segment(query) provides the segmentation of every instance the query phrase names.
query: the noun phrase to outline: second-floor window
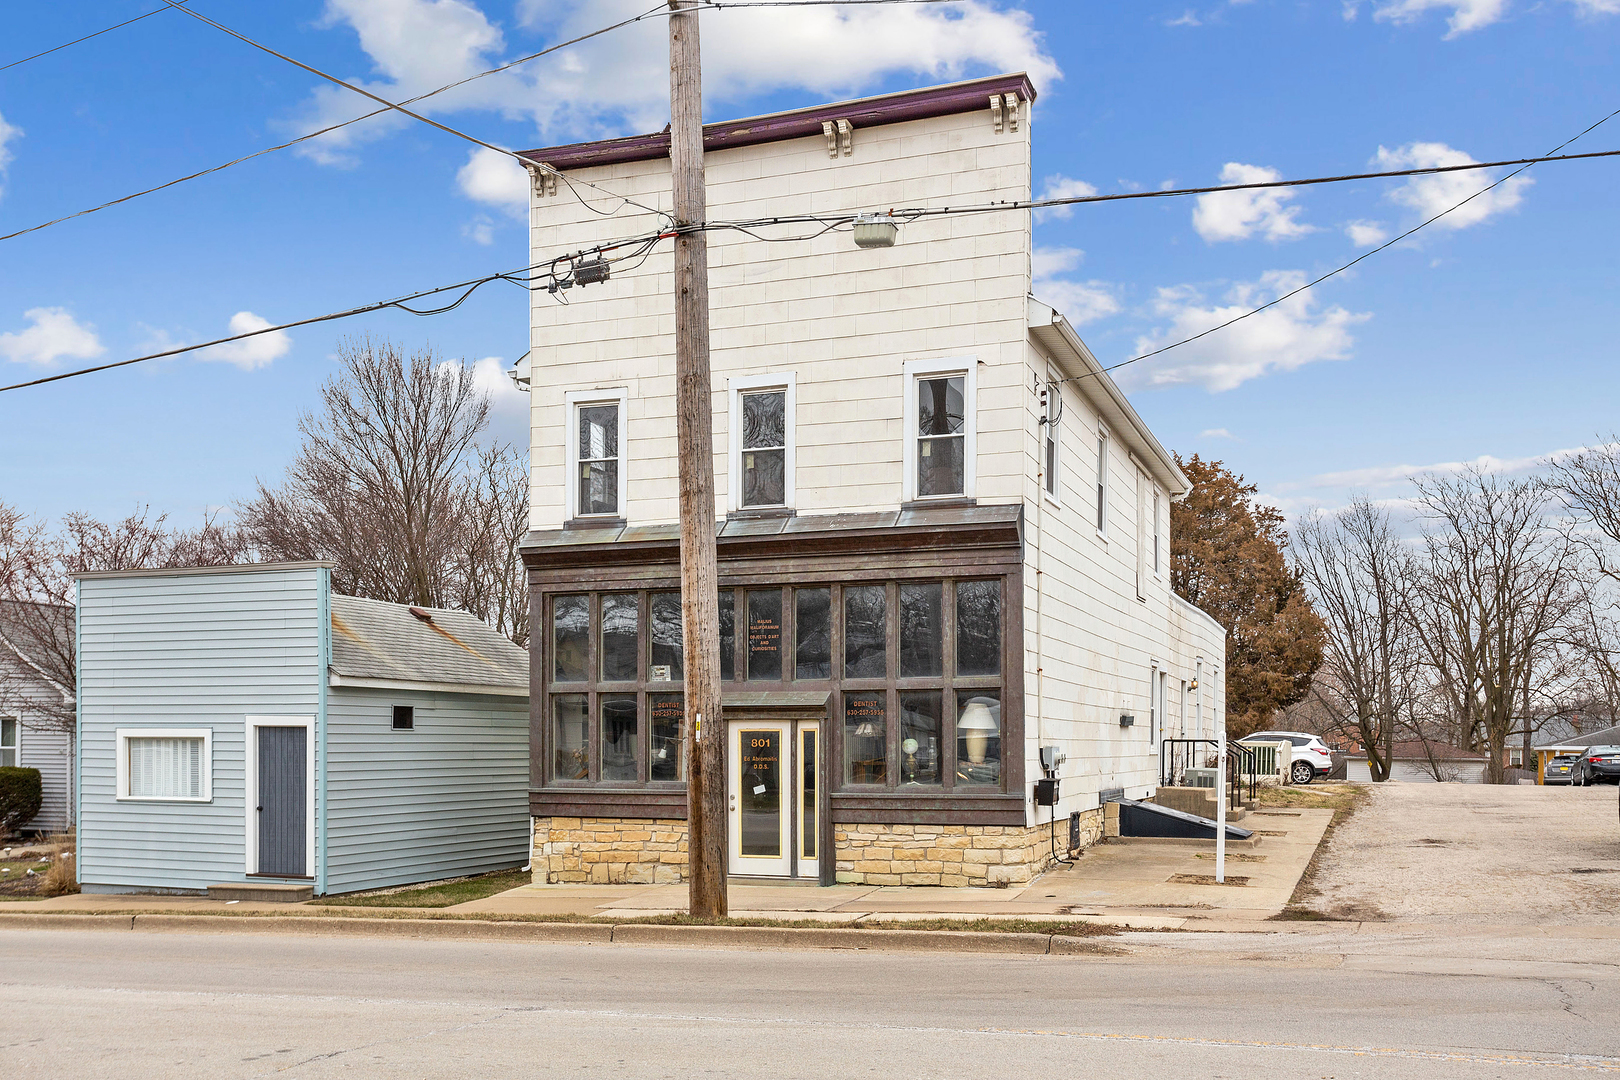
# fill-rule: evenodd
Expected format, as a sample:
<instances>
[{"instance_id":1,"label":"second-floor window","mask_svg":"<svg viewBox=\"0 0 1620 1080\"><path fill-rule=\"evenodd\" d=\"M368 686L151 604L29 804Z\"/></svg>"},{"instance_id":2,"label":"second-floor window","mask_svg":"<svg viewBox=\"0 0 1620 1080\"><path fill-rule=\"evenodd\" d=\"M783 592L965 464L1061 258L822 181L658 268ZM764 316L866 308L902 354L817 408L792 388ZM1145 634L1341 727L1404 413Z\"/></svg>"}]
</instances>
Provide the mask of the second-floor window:
<instances>
[{"instance_id":1,"label":"second-floor window","mask_svg":"<svg viewBox=\"0 0 1620 1080\"><path fill-rule=\"evenodd\" d=\"M730 491L729 507L732 511L792 507L794 498L794 382L792 372L730 379L731 394Z\"/></svg>"},{"instance_id":2,"label":"second-floor window","mask_svg":"<svg viewBox=\"0 0 1620 1080\"><path fill-rule=\"evenodd\" d=\"M975 450L974 397L975 371L971 357L965 361L927 362L906 362L907 398L905 410L906 439L905 456L906 471L905 496L906 500L951 497L970 497L974 494Z\"/></svg>"},{"instance_id":3,"label":"second-floor window","mask_svg":"<svg viewBox=\"0 0 1620 1080\"><path fill-rule=\"evenodd\" d=\"M589 393L572 393L566 396L570 418L568 453L570 517L622 517L625 495L625 444L626 404L624 390L611 390Z\"/></svg>"}]
</instances>

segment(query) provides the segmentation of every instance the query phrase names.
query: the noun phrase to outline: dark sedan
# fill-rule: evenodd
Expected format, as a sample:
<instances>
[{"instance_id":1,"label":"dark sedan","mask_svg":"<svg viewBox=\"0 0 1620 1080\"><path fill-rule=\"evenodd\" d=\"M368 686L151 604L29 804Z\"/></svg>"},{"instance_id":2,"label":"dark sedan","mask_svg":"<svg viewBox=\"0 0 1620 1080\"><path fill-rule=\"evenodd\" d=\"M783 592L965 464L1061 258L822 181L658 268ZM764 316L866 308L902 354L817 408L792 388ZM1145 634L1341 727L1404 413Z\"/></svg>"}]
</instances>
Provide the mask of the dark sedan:
<instances>
[{"instance_id":1,"label":"dark sedan","mask_svg":"<svg viewBox=\"0 0 1620 1080\"><path fill-rule=\"evenodd\" d=\"M1573 768L1571 783L1584 786L1600 781L1620 783L1620 746L1609 745L1592 747L1583 752L1578 758Z\"/></svg>"},{"instance_id":2,"label":"dark sedan","mask_svg":"<svg viewBox=\"0 0 1620 1080\"><path fill-rule=\"evenodd\" d=\"M1570 754L1559 754L1549 760L1545 766L1543 783L1550 785L1563 785L1572 783L1572 778L1575 764L1578 759L1578 755Z\"/></svg>"}]
</instances>

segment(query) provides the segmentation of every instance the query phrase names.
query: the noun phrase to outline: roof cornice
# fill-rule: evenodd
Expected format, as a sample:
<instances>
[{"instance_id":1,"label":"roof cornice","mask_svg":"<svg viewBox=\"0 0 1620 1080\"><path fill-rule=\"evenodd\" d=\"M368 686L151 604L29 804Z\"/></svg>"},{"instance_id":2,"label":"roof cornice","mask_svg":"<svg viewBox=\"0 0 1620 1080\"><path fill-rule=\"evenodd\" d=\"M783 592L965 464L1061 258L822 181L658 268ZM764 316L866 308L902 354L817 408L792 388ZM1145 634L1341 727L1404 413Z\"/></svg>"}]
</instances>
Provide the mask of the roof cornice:
<instances>
[{"instance_id":1,"label":"roof cornice","mask_svg":"<svg viewBox=\"0 0 1620 1080\"><path fill-rule=\"evenodd\" d=\"M1037 94L1027 74L1020 72L777 113L704 125L704 148L706 152L823 134L822 122L842 119L859 129L982 110L989 111L989 95L1014 93L1031 102ZM523 156L563 170L669 157L670 136L667 130L656 133L524 151Z\"/></svg>"}]
</instances>

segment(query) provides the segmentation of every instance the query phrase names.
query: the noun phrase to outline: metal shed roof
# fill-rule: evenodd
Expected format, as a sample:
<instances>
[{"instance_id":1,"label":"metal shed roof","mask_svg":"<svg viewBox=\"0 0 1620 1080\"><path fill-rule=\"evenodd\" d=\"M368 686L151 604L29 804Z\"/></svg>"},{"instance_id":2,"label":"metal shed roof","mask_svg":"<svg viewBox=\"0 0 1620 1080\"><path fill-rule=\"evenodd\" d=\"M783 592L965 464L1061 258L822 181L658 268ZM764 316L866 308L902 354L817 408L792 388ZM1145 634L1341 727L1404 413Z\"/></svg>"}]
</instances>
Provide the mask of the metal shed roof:
<instances>
[{"instance_id":1,"label":"metal shed roof","mask_svg":"<svg viewBox=\"0 0 1620 1080\"><path fill-rule=\"evenodd\" d=\"M527 697L529 690L528 653L469 613L440 609L427 609L337 594L331 596L332 658L329 666L332 686L371 686Z\"/></svg>"}]
</instances>

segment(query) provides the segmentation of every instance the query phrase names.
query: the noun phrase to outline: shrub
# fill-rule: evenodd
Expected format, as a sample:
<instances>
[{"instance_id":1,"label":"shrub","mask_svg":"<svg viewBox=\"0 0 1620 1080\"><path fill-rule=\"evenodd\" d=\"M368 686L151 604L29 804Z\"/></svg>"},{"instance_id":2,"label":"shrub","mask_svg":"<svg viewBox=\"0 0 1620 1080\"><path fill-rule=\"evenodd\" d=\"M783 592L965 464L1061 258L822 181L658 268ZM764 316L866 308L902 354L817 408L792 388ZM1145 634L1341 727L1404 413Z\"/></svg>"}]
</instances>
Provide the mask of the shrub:
<instances>
[{"instance_id":1,"label":"shrub","mask_svg":"<svg viewBox=\"0 0 1620 1080\"><path fill-rule=\"evenodd\" d=\"M0 836L8 835L39 814L43 801L42 777L39 770L31 768L0 767Z\"/></svg>"}]
</instances>

